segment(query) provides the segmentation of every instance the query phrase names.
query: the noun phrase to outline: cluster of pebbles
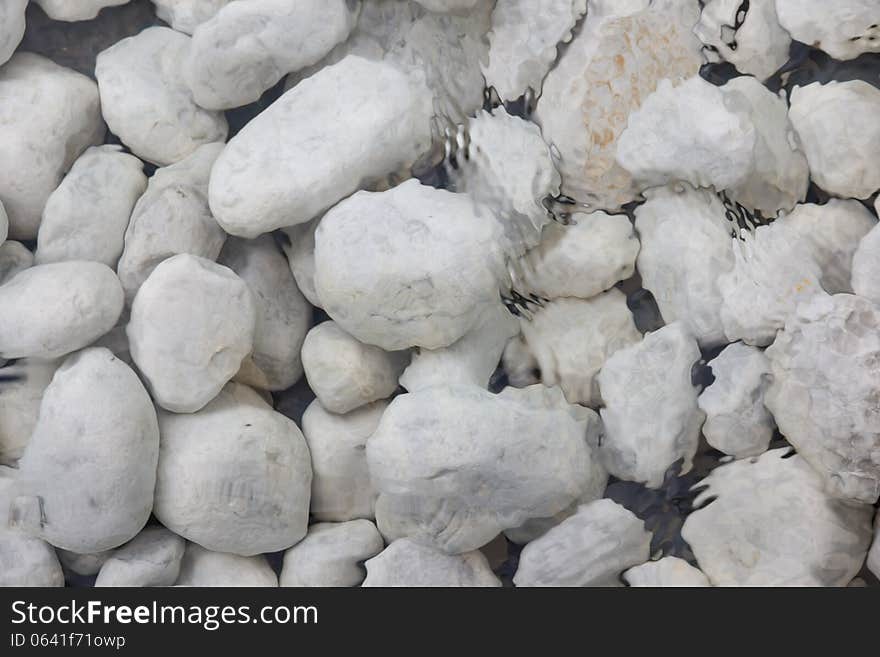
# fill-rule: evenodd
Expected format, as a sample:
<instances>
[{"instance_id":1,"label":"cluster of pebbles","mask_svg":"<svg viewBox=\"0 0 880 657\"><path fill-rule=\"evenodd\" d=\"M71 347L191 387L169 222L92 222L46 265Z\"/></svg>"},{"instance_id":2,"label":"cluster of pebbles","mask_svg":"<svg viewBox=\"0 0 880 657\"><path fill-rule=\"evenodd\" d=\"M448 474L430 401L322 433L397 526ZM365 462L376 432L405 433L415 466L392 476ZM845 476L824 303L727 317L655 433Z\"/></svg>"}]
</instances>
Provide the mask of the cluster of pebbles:
<instances>
[{"instance_id":1,"label":"cluster of pebbles","mask_svg":"<svg viewBox=\"0 0 880 657\"><path fill-rule=\"evenodd\" d=\"M2 0L0 13L0 585L192 586L859 586L880 575L877 505L880 489L880 0L30 0Z\"/></svg>"}]
</instances>

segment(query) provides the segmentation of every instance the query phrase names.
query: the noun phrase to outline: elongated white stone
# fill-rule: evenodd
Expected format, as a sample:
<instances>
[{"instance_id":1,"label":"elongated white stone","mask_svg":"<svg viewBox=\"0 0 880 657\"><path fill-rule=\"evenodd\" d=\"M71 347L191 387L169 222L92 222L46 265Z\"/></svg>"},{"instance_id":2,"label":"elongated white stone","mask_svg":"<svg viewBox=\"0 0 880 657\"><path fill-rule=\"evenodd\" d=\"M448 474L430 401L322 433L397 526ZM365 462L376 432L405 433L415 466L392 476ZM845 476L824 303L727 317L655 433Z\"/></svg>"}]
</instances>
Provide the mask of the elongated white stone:
<instances>
[{"instance_id":1,"label":"elongated white stone","mask_svg":"<svg viewBox=\"0 0 880 657\"><path fill-rule=\"evenodd\" d=\"M260 555L249 557L212 551L193 543L187 543L181 564L176 586L209 587L278 587L278 579L264 556Z\"/></svg>"},{"instance_id":2,"label":"elongated white stone","mask_svg":"<svg viewBox=\"0 0 880 657\"><path fill-rule=\"evenodd\" d=\"M89 20L94 19L103 8L127 4L131 0L35 0L52 20L72 22Z\"/></svg>"},{"instance_id":3,"label":"elongated white stone","mask_svg":"<svg viewBox=\"0 0 880 657\"><path fill-rule=\"evenodd\" d=\"M642 565L631 568L623 574L624 581L632 587L707 587L711 586L707 577L699 570L680 558L674 557L665 557L655 561L650 561Z\"/></svg>"},{"instance_id":4,"label":"elongated white stone","mask_svg":"<svg viewBox=\"0 0 880 657\"><path fill-rule=\"evenodd\" d=\"M209 20L222 8L235 0L151 0L156 7L156 15L176 30L191 35L199 25Z\"/></svg>"},{"instance_id":5,"label":"elongated white stone","mask_svg":"<svg viewBox=\"0 0 880 657\"><path fill-rule=\"evenodd\" d=\"M249 238L278 228L308 221L361 187L368 178L379 178L415 161L431 144L431 102L423 77L416 73L405 74L390 66L351 55L339 63L329 66L290 90L245 126L230 142L217 161L211 175L209 194L211 210L222 227L231 234Z\"/></svg>"},{"instance_id":6,"label":"elongated white stone","mask_svg":"<svg viewBox=\"0 0 880 657\"><path fill-rule=\"evenodd\" d=\"M25 11L29 0L8 0L0 5L0 65L6 63L13 54L25 33Z\"/></svg>"},{"instance_id":7,"label":"elongated white stone","mask_svg":"<svg viewBox=\"0 0 880 657\"><path fill-rule=\"evenodd\" d=\"M821 0L776 0L776 8L781 25L797 40L823 50L836 59L847 60L854 58L865 52L880 52L880 10L874 0L836 0L832 3Z\"/></svg>"},{"instance_id":8,"label":"elongated white stone","mask_svg":"<svg viewBox=\"0 0 880 657\"><path fill-rule=\"evenodd\" d=\"M38 264L70 260L94 260L115 269L123 250L125 233L135 204L147 187L147 179L142 170L143 162L129 154L123 153L120 146L106 145L87 149L76 161L59 186L48 198L39 231L35 259Z\"/></svg>"},{"instance_id":9,"label":"elongated white stone","mask_svg":"<svg viewBox=\"0 0 880 657\"><path fill-rule=\"evenodd\" d=\"M102 565L95 582L95 587L147 587L170 586L176 582L179 574L186 541L160 525L146 528L128 543L120 548Z\"/></svg>"},{"instance_id":10,"label":"elongated white stone","mask_svg":"<svg viewBox=\"0 0 880 657\"><path fill-rule=\"evenodd\" d=\"M880 229L876 225L869 233L862 238L853 257L852 264L852 288L855 293L872 301L880 306Z\"/></svg>"},{"instance_id":11,"label":"elongated white stone","mask_svg":"<svg viewBox=\"0 0 880 657\"><path fill-rule=\"evenodd\" d=\"M3 376L10 376L13 380L3 382L0 397L0 461L3 465L14 466L23 453L36 426L42 397L60 363L58 360L44 361L34 359L24 359L0 369ZM4 523L0 517L0 527Z\"/></svg>"},{"instance_id":12,"label":"elongated white stone","mask_svg":"<svg viewBox=\"0 0 880 657\"><path fill-rule=\"evenodd\" d=\"M45 359L58 358L88 345L112 329L122 312L124 303L122 288L114 272L104 264L84 261L71 261L31 267L19 273L0 287L0 356L4 358L31 357Z\"/></svg>"}]
</instances>

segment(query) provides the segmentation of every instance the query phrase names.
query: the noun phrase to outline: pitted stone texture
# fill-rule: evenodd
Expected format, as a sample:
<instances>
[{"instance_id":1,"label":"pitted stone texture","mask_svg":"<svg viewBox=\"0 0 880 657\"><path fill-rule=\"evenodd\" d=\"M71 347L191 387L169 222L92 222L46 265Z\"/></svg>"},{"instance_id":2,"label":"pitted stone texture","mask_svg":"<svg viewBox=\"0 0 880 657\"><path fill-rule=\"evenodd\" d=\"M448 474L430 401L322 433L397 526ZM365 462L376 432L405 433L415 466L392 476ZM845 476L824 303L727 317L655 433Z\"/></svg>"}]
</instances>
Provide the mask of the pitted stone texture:
<instances>
[{"instance_id":1,"label":"pitted stone texture","mask_svg":"<svg viewBox=\"0 0 880 657\"><path fill-rule=\"evenodd\" d=\"M874 504L880 494L880 368L877 363L880 352L880 307L861 297L841 294L833 296L819 296L799 306L766 353L771 362L773 380L766 394L766 404L774 416L781 432L803 457L821 476L828 491L836 497Z\"/></svg>"},{"instance_id":2,"label":"pitted stone texture","mask_svg":"<svg viewBox=\"0 0 880 657\"><path fill-rule=\"evenodd\" d=\"M831 498L823 491L822 480L800 455L790 455L787 448L769 451L758 457L735 461L717 468L697 486L706 487L695 500L695 506L706 505L691 513L685 521L681 534L691 547L700 567L714 586L846 586L861 568L870 542L872 507L862 504L853 504Z\"/></svg>"}]
</instances>

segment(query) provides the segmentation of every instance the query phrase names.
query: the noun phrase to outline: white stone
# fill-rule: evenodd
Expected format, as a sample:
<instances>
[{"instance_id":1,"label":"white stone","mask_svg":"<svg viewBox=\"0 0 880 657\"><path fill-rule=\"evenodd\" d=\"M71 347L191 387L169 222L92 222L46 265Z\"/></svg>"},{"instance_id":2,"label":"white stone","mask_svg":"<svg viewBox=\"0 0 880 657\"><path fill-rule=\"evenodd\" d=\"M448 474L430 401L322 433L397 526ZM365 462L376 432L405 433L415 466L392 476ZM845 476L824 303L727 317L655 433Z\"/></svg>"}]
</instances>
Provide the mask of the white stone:
<instances>
[{"instance_id":1,"label":"white stone","mask_svg":"<svg viewBox=\"0 0 880 657\"><path fill-rule=\"evenodd\" d=\"M527 545L520 554L519 565L513 581L517 587L537 586L542 587L566 586L593 587L621 586L620 575L627 568L648 561L651 535L644 527L644 523L628 510L609 499L602 499L580 507L575 514Z\"/></svg>"},{"instance_id":2,"label":"white stone","mask_svg":"<svg viewBox=\"0 0 880 657\"><path fill-rule=\"evenodd\" d=\"M852 290L858 295L880 305L880 227L876 226L861 239L852 260Z\"/></svg>"},{"instance_id":3,"label":"white stone","mask_svg":"<svg viewBox=\"0 0 880 657\"><path fill-rule=\"evenodd\" d=\"M200 411L188 414L160 412L159 421L161 436L154 513L161 523L174 532L209 549L248 556L285 549L295 544L305 536L312 474L308 447L302 433L293 421L275 411L248 387L232 382L212 401Z\"/></svg>"},{"instance_id":4,"label":"white stone","mask_svg":"<svg viewBox=\"0 0 880 657\"><path fill-rule=\"evenodd\" d=\"M558 195L561 180L549 148L542 138L540 130L535 124L510 115L501 107L491 112L481 111L467 123L467 146L455 154L454 162L446 161L451 190L466 193L479 202L491 208L505 228L505 251L516 256L539 243L543 226L553 221L544 204L546 198Z\"/></svg>"},{"instance_id":5,"label":"white stone","mask_svg":"<svg viewBox=\"0 0 880 657\"><path fill-rule=\"evenodd\" d=\"M278 587L278 579L264 556L260 555L249 557L210 551L194 543L187 543L180 567L180 573L176 583L177 586L201 587Z\"/></svg>"},{"instance_id":6,"label":"white stone","mask_svg":"<svg viewBox=\"0 0 880 657\"><path fill-rule=\"evenodd\" d=\"M12 240L8 240L0 244L0 285L3 285L20 272L34 265L34 260L33 253L26 248L22 243Z\"/></svg>"},{"instance_id":7,"label":"white stone","mask_svg":"<svg viewBox=\"0 0 880 657\"><path fill-rule=\"evenodd\" d=\"M798 239L782 224L760 226L752 232L742 231L741 239L732 241L735 260L733 269L720 275L717 282L722 297L721 318L728 341L741 340L756 347L772 344L778 330L784 326L786 319L800 303L816 295L826 295L821 285L822 272L808 240Z\"/></svg>"},{"instance_id":8,"label":"white stone","mask_svg":"<svg viewBox=\"0 0 880 657\"><path fill-rule=\"evenodd\" d=\"M707 417L702 429L708 443L713 447L736 458L756 456L767 450L776 425L772 416L764 405L764 397L771 378L769 361L761 349L738 342L727 347L715 358L709 362L715 381L699 395L698 404Z\"/></svg>"},{"instance_id":9,"label":"white stone","mask_svg":"<svg viewBox=\"0 0 880 657\"><path fill-rule=\"evenodd\" d=\"M603 464L611 474L621 479L644 483L652 489L662 485L666 471L676 461L683 459L680 474L689 472L698 446L700 431L705 415L697 406L698 390L691 382L692 366L701 358L700 350L694 338L682 323L676 322L646 335L640 343L620 350L608 358L597 378L604 406L601 411L605 431L598 453Z\"/></svg>"},{"instance_id":10,"label":"white stone","mask_svg":"<svg viewBox=\"0 0 880 657\"><path fill-rule=\"evenodd\" d=\"M504 275L504 254L500 248L502 228L489 209L474 203L467 195L435 189L411 180L383 193L358 192L336 206L322 218L315 235L315 287L326 313L357 340L393 351L415 346L434 349L451 345L476 324L486 306L497 303Z\"/></svg>"},{"instance_id":11,"label":"white stone","mask_svg":"<svg viewBox=\"0 0 880 657\"><path fill-rule=\"evenodd\" d=\"M287 260L269 234L249 241L236 238L228 239L217 261L233 270L249 286L255 303L257 315L253 353L245 359L236 377L237 381L265 390L283 390L291 386L302 376L303 369L300 352L312 319L312 309L297 287Z\"/></svg>"},{"instance_id":12,"label":"white stone","mask_svg":"<svg viewBox=\"0 0 880 657\"><path fill-rule=\"evenodd\" d=\"M182 65L190 46L190 37L166 27L149 27L138 34L119 41L97 56L95 73L100 91L102 112L109 128L138 156L159 166L165 166L181 160L192 153L201 145L226 140L228 128L225 117L221 113L209 111L196 105L183 77Z\"/></svg>"},{"instance_id":13,"label":"white stone","mask_svg":"<svg viewBox=\"0 0 880 657\"><path fill-rule=\"evenodd\" d=\"M147 381L154 399L161 407L175 412L192 413L204 407L238 371L245 356L252 352L256 321L256 309L252 294L245 283L229 269L205 259L181 253L163 261L141 287L132 305L130 321L126 329L132 358Z\"/></svg>"},{"instance_id":14,"label":"white stone","mask_svg":"<svg viewBox=\"0 0 880 657\"><path fill-rule=\"evenodd\" d=\"M726 104L724 91L696 75L677 86L667 79L660 81L657 87L630 116L627 127L620 136L617 145L617 162L629 172L642 190L675 182L688 182L696 187L714 187L718 190L735 188L744 184L751 174L753 155L757 142L757 132L754 125L744 113L735 110Z\"/></svg>"},{"instance_id":15,"label":"white stone","mask_svg":"<svg viewBox=\"0 0 880 657\"><path fill-rule=\"evenodd\" d=\"M0 320L0 357L7 359L25 357L48 359L57 358L86 346L113 328L123 309L123 292L118 279L112 270L104 264L82 261L71 261L30 267L19 273L0 287L0 306L3 310Z\"/></svg>"},{"instance_id":16,"label":"white stone","mask_svg":"<svg viewBox=\"0 0 880 657\"><path fill-rule=\"evenodd\" d=\"M218 11L235 0L151 0L156 7L156 15L174 29L187 34L192 35L196 27L212 18Z\"/></svg>"},{"instance_id":17,"label":"white stone","mask_svg":"<svg viewBox=\"0 0 880 657\"><path fill-rule=\"evenodd\" d=\"M540 244L528 251L519 261L520 280L516 284L517 290L524 294L531 293L547 299L566 297L591 298L613 287L616 283L632 276L640 246L631 221L626 215L610 215L600 211L589 214L573 213L567 226L553 221L544 227Z\"/></svg>"},{"instance_id":18,"label":"white stone","mask_svg":"<svg viewBox=\"0 0 880 657\"><path fill-rule=\"evenodd\" d=\"M63 587L65 582L63 571L55 550L44 541L27 535L8 526L8 512L12 499L17 471L12 468L0 466L0 533L0 587Z\"/></svg>"},{"instance_id":19,"label":"white stone","mask_svg":"<svg viewBox=\"0 0 880 657\"><path fill-rule=\"evenodd\" d=\"M835 0L831 2L824 0L776 0L776 9L781 24L792 36L796 40L821 49L840 61L852 59L866 52L880 52L880 11L875 0Z\"/></svg>"},{"instance_id":20,"label":"white stone","mask_svg":"<svg viewBox=\"0 0 880 657\"><path fill-rule=\"evenodd\" d=\"M306 409L302 417L302 430L309 448L313 472L311 494L310 512L315 519L324 522L342 522L361 518L373 519L376 494L372 485L366 457L365 446L369 438L374 432L388 404L385 400L363 406L345 415L332 414L322 407L318 400L314 400Z\"/></svg>"},{"instance_id":21,"label":"white stone","mask_svg":"<svg viewBox=\"0 0 880 657\"><path fill-rule=\"evenodd\" d=\"M699 24L694 31L704 44L704 54L710 62L728 61L742 73L754 76L762 81L768 79L788 61L791 42L791 37L779 23L775 0L752 0L747 4L740 0L708 0L703 8Z\"/></svg>"},{"instance_id":22,"label":"white stone","mask_svg":"<svg viewBox=\"0 0 880 657\"><path fill-rule=\"evenodd\" d=\"M497 368L506 344L514 336L520 334L519 322L500 302L485 309L475 326L450 346L438 349L417 349L413 355L412 360L398 380L410 393L435 385L446 385L456 383L465 383L487 388L493 374Z\"/></svg>"},{"instance_id":23,"label":"white stone","mask_svg":"<svg viewBox=\"0 0 880 657\"><path fill-rule=\"evenodd\" d=\"M36 425L42 396L60 362L56 361L43 361L35 359L23 359L0 369L0 374L19 379L3 382L0 386L0 464L14 466L23 453Z\"/></svg>"},{"instance_id":24,"label":"white stone","mask_svg":"<svg viewBox=\"0 0 880 657\"><path fill-rule=\"evenodd\" d=\"M69 260L90 260L101 262L114 269L123 251L125 233L135 204L147 187L147 179L142 170L143 165L137 158L123 152L120 146L106 145L89 148L76 161L59 186L48 198L39 231L35 261L39 264Z\"/></svg>"},{"instance_id":25,"label":"white stone","mask_svg":"<svg viewBox=\"0 0 880 657\"><path fill-rule=\"evenodd\" d=\"M91 20L97 16L101 9L108 7L113 7L126 4L131 0L35 0L50 18L54 20L71 22Z\"/></svg>"},{"instance_id":26,"label":"white stone","mask_svg":"<svg viewBox=\"0 0 880 657\"><path fill-rule=\"evenodd\" d=\"M655 89L662 79L678 82L697 74L701 65L700 42L691 32L699 17L699 5L689 0L665 0L650 3L646 0L602 1L591 0L579 34L573 38L558 62L545 80L535 117L547 142L555 146L560 156L559 168L562 175L562 193L593 209L616 210L637 198L641 188L634 184L629 173L618 165L615 159L619 137L626 127L630 116Z\"/></svg>"},{"instance_id":27,"label":"white stone","mask_svg":"<svg viewBox=\"0 0 880 657\"><path fill-rule=\"evenodd\" d=\"M687 326L702 346L711 347L728 342L721 319L722 296L717 284L718 276L733 268L734 260L728 223L725 219L725 209L718 196L709 190L696 190L688 185L653 189L645 193L647 201L636 209L636 227L641 243L637 264L644 288L651 291L664 319L668 322L680 321Z\"/></svg>"},{"instance_id":28,"label":"white stone","mask_svg":"<svg viewBox=\"0 0 880 657\"><path fill-rule=\"evenodd\" d=\"M78 156L88 147L102 142L105 134L97 85L89 78L39 55L19 51L0 70L0 144L0 193L9 221L9 238L21 240L34 239L37 235L41 217L46 201Z\"/></svg>"},{"instance_id":29,"label":"white stone","mask_svg":"<svg viewBox=\"0 0 880 657\"><path fill-rule=\"evenodd\" d=\"M380 553L384 547L382 538L372 521L360 519L341 523L320 523L311 525L305 538L296 545L285 552L280 581L281 587L352 587L360 585L366 574L361 563Z\"/></svg>"},{"instance_id":30,"label":"white stone","mask_svg":"<svg viewBox=\"0 0 880 657\"><path fill-rule=\"evenodd\" d=\"M547 390L540 386L522 390L509 388L497 396L474 386L461 386L435 387L396 397L385 412L375 432L367 442L367 458L372 480L379 493L375 511L379 528L386 540L408 536L449 553L462 553L482 547L503 530L521 525L529 518L548 517L564 509L585 491L584 473L589 471L592 457L587 441L587 426L596 422L592 411L566 404L559 389Z\"/></svg>"},{"instance_id":31,"label":"white stone","mask_svg":"<svg viewBox=\"0 0 880 657\"><path fill-rule=\"evenodd\" d=\"M307 222L362 186L366 179L382 176L414 162L430 146L432 108L422 75L402 73L391 66L351 56L336 64L323 69L286 93L244 127L226 146L212 172L209 190L210 207L221 226L231 234L249 238L285 226Z\"/></svg>"},{"instance_id":32,"label":"white stone","mask_svg":"<svg viewBox=\"0 0 880 657\"><path fill-rule=\"evenodd\" d=\"M505 530L504 534L506 538L515 543L524 545L544 535L548 531L576 513L581 505L590 503L603 497L608 481L608 473L597 458L592 460L588 470L582 473L584 484L584 491L571 505L551 517L529 519L518 527ZM601 422L597 414L589 423L587 437L587 442L593 445L597 444L601 430Z\"/></svg>"},{"instance_id":33,"label":"white stone","mask_svg":"<svg viewBox=\"0 0 880 657\"><path fill-rule=\"evenodd\" d=\"M366 562L367 576L363 583L363 587L500 587L501 583L493 573L485 556L480 551L473 551L458 555L448 555L435 549L406 538L402 538L393 542L379 554Z\"/></svg>"},{"instance_id":34,"label":"white stone","mask_svg":"<svg viewBox=\"0 0 880 657\"><path fill-rule=\"evenodd\" d=\"M621 349L639 342L641 338L627 305L625 296L616 288L590 299L562 298L551 301L535 312L531 320L521 319L522 333L529 350L533 354L545 386L560 386L568 402L594 406L599 404L598 390L595 378L610 356Z\"/></svg>"},{"instance_id":35,"label":"white stone","mask_svg":"<svg viewBox=\"0 0 880 657\"><path fill-rule=\"evenodd\" d=\"M8 0L0 5L0 66L10 59L23 36L25 31L25 12L29 0Z\"/></svg>"},{"instance_id":36,"label":"white stone","mask_svg":"<svg viewBox=\"0 0 880 657\"><path fill-rule=\"evenodd\" d=\"M825 205L803 204L796 206L793 211L777 220L779 224L793 231L793 239L806 241L822 271L821 285L830 294L853 292L852 284L854 256L862 240L877 224L877 220L867 208L856 200L830 199Z\"/></svg>"},{"instance_id":37,"label":"white stone","mask_svg":"<svg viewBox=\"0 0 880 657\"><path fill-rule=\"evenodd\" d=\"M749 210L758 211L769 217L775 217L780 210L789 210L806 198L810 174L807 158L788 116L788 106L785 100L772 92L751 76L741 76L731 80L721 88L725 102L733 111L747 117L748 122L754 125L756 136L755 147L752 153L749 175L743 183L730 189L730 197Z\"/></svg>"},{"instance_id":38,"label":"white stone","mask_svg":"<svg viewBox=\"0 0 880 657\"><path fill-rule=\"evenodd\" d=\"M799 454L787 457L790 449L782 448L767 452L758 457L740 460L719 467L697 485L706 487L694 501L695 507L711 501L686 517L681 533L692 549L701 569L715 586L846 586L861 568L870 542L872 508L867 505L847 503L830 498L823 490L821 479Z\"/></svg>"},{"instance_id":39,"label":"white stone","mask_svg":"<svg viewBox=\"0 0 880 657\"><path fill-rule=\"evenodd\" d=\"M147 522L152 508L159 444L159 433L154 407L145 389L134 372L104 348L90 348L69 357L56 372L42 399L39 419L19 465L17 492L12 509L13 525L58 547L80 553L97 552L119 546L134 537Z\"/></svg>"},{"instance_id":40,"label":"white stone","mask_svg":"<svg viewBox=\"0 0 880 657\"><path fill-rule=\"evenodd\" d=\"M114 549L91 553L79 553L61 549L56 550L60 562L65 573L74 573L74 574L87 577L96 575L107 561L114 553Z\"/></svg>"},{"instance_id":41,"label":"white stone","mask_svg":"<svg viewBox=\"0 0 880 657\"><path fill-rule=\"evenodd\" d=\"M771 362L773 379L766 393L766 405L773 414L781 432L797 450L799 454L819 472L829 492L837 497L874 504L880 494L880 414L877 401L880 379L877 356L880 345L880 307L861 297L840 294L833 296L818 296L799 306L766 353Z\"/></svg>"},{"instance_id":42,"label":"white stone","mask_svg":"<svg viewBox=\"0 0 880 657\"><path fill-rule=\"evenodd\" d=\"M302 350L302 362L309 385L324 408L333 413L344 414L368 403L389 397L398 388L398 380L409 361L409 354L405 352L387 352L375 346L363 344L344 331L333 321L319 323L306 334Z\"/></svg>"},{"instance_id":43,"label":"white stone","mask_svg":"<svg viewBox=\"0 0 880 657\"><path fill-rule=\"evenodd\" d=\"M95 581L95 587L147 587L170 586L177 581L185 548L185 540L160 525L146 528L131 541L120 548L103 564Z\"/></svg>"},{"instance_id":44,"label":"white stone","mask_svg":"<svg viewBox=\"0 0 880 657\"><path fill-rule=\"evenodd\" d=\"M791 94L790 119L803 145L815 183L825 191L836 196L866 199L880 188L880 123L876 119L880 111L880 89L861 80L840 82L833 81L823 85L817 82L803 87L796 87ZM880 47L880 36L875 41ZM876 20L880 21L880 9Z\"/></svg>"},{"instance_id":45,"label":"white stone","mask_svg":"<svg viewBox=\"0 0 880 657\"><path fill-rule=\"evenodd\" d=\"M701 571L680 558L669 556L631 568L622 575L624 580L630 587L652 587L656 588L677 587L707 587L711 586L707 577Z\"/></svg>"},{"instance_id":46,"label":"white stone","mask_svg":"<svg viewBox=\"0 0 880 657\"><path fill-rule=\"evenodd\" d=\"M319 222L319 218L309 222L282 229L289 239L289 244L282 243L283 248L298 288L306 299L314 306L320 307L321 303L316 291L314 282L315 266L314 252L315 248L315 232Z\"/></svg>"},{"instance_id":47,"label":"white stone","mask_svg":"<svg viewBox=\"0 0 880 657\"><path fill-rule=\"evenodd\" d=\"M300 0L292 3L288 0L251 0L228 4L194 30L191 45L181 62L185 79L197 105L210 110L224 110L252 103L290 72L315 64L335 46L346 39L354 26L359 8L358 3L345 0Z\"/></svg>"},{"instance_id":48,"label":"white stone","mask_svg":"<svg viewBox=\"0 0 880 657\"><path fill-rule=\"evenodd\" d=\"M139 288L160 262L174 255L185 253L212 260L217 258L226 240L226 235L211 215L207 200L208 181L212 166L223 148L223 144L215 143L202 146L179 162L159 169L151 176L146 191L134 207L124 239L124 250L118 264L118 273L126 294L126 300L130 304Z\"/></svg>"},{"instance_id":49,"label":"white stone","mask_svg":"<svg viewBox=\"0 0 880 657\"><path fill-rule=\"evenodd\" d=\"M481 66L488 86L492 86L503 100L515 100L530 90L539 97L543 81L557 58L557 46L561 43L571 41L573 27L587 10L587 0L497 0L491 16L492 26L488 36L490 45L488 63Z\"/></svg>"}]
</instances>

